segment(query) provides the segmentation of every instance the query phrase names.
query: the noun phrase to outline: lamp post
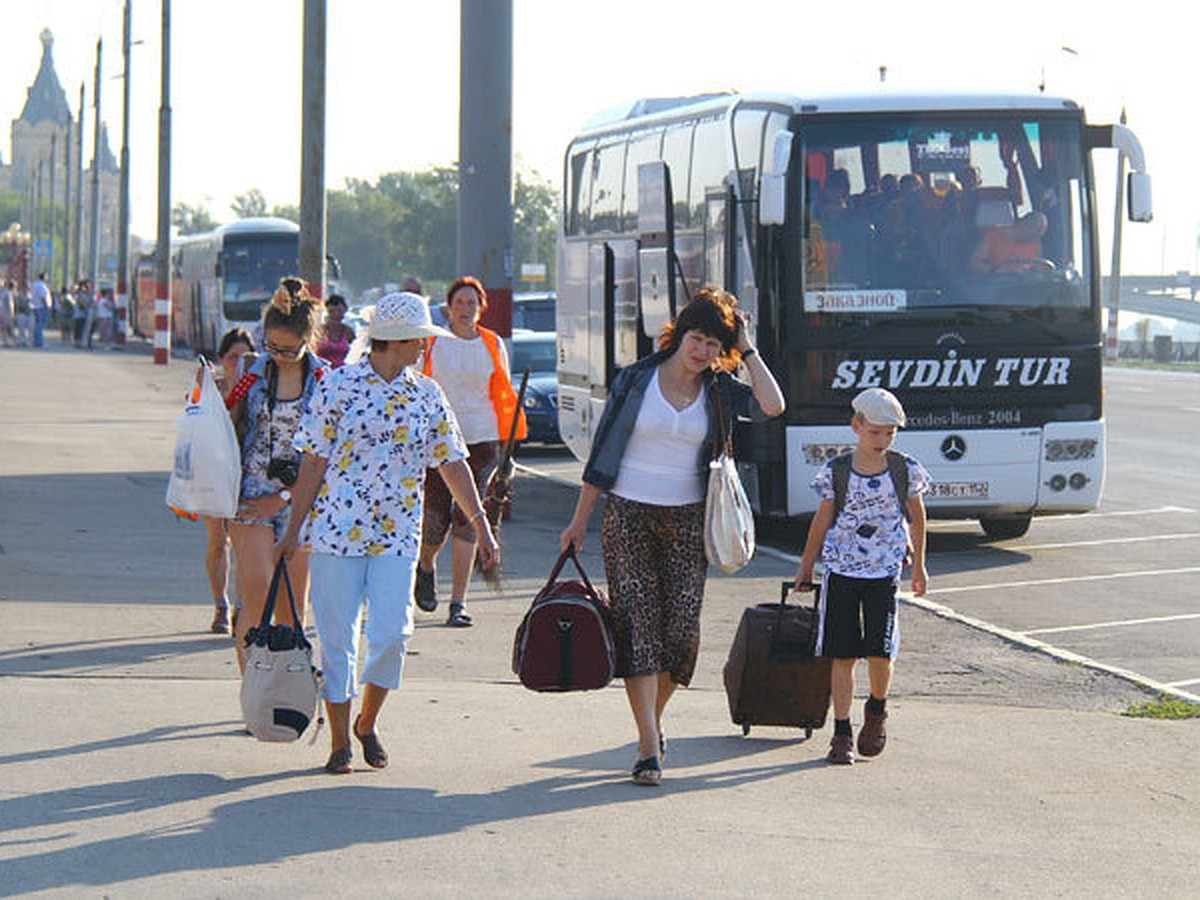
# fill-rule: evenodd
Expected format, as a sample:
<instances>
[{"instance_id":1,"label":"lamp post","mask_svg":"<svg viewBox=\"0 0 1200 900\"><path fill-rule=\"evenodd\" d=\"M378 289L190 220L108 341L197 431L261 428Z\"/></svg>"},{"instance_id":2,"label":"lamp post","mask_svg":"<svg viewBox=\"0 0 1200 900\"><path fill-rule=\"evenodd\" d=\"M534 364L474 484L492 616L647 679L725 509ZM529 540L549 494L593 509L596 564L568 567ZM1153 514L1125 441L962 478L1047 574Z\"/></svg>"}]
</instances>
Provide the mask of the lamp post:
<instances>
[{"instance_id":1,"label":"lamp post","mask_svg":"<svg viewBox=\"0 0 1200 900\"><path fill-rule=\"evenodd\" d=\"M122 141L120 167L118 248L116 343L120 346L126 343L128 330L128 259L130 194L129 167L130 62L131 34L131 0L125 0L123 15L123 106Z\"/></svg>"}]
</instances>

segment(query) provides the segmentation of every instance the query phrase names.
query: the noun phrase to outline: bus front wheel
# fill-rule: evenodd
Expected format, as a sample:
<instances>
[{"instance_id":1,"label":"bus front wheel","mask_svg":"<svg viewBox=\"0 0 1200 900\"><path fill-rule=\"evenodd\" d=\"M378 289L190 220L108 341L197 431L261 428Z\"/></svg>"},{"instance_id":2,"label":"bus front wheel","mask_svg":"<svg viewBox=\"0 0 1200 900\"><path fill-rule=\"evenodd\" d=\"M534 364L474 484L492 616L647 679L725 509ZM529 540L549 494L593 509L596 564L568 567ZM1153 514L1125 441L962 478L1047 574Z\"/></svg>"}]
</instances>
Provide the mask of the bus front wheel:
<instances>
[{"instance_id":1,"label":"bus front wheel","mask_svg":"<svg viewBox=\"0 0 1200 900\"><path fill-rule=\"evenodd\" d=\"M1023 516L981 517L979 521L984 532L990 539L1011 539L1020 537L1026 534L1031 524L1031 515Z\"/></svg>"}]
</instances>

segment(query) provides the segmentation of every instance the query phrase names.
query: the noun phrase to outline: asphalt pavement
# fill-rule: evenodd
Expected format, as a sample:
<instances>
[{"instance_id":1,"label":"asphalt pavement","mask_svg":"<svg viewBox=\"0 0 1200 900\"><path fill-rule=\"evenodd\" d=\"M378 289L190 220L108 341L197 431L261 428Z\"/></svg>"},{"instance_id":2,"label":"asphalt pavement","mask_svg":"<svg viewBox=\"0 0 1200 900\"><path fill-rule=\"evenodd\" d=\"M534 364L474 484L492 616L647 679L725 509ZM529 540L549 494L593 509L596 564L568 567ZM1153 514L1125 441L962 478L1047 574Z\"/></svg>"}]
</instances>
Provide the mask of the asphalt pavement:
<instances>
[{"instance_id":1,"label":"asphalt pavement","mask_svg":"<svg viewBox=\"0 0 1200 900\"><path fill-rule=\"evenodd\" d=\"M0 683L6 727L0 730L0 896L567 896L614 897L854 895L931 896L1194 896L1200 838L1200 720L1158 721L1120 715L1131 704L1154 699L1145 689L1110 674L1067 663L915 607L905 607L886 753L846 769L824 765L830 727L805 740L795 729L755 728L747 738L729 720L720 672L742 608L774 598L791 565L765 553L739 575L709 579L698 674L668 711L666 778L657 790L629 784L635 734L621 687L573 695L537 695L520 688L509 668L512 635L531 597L549 572L574 496L568 485L526 474L517 479L513 516L502 529L506 573L501 594L475 588L473 629L446 628L441 614L421 614L401 689L388 701L380 725L393 764L340 777L323 774L327 735L289 745L260 744L241 732L231 641L210 633L201 526L176 520L163 506L172 439L191 366L154 367L142 351L81 353L53 345L47 351L0 350ZM603 581L595 526L582 558L590 574Z\"/></svg>"}]
</instances>

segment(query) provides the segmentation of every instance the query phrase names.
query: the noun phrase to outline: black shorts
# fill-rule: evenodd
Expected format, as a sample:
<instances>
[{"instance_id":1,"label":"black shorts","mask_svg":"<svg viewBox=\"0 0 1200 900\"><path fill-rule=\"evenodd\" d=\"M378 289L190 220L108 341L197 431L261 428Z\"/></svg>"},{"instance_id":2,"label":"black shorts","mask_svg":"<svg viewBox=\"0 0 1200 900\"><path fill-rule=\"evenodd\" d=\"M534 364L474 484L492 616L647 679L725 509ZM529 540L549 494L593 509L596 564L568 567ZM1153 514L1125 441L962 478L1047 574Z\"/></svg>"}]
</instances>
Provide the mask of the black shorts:
<instances>
[{"instance_id":1,"label":"black shorts","mask_svg":"<svg viewBox=\"0 0 1200 900\"><path fill-rule=\"evenodd\" d=\"M894 659L898 651L899 635L896 594L898 578L865 579L843 576L836 573L827 573L821 594L817 644L817 654L825 657L844 658L880 657Z\"/></svg>"}]
</instances>

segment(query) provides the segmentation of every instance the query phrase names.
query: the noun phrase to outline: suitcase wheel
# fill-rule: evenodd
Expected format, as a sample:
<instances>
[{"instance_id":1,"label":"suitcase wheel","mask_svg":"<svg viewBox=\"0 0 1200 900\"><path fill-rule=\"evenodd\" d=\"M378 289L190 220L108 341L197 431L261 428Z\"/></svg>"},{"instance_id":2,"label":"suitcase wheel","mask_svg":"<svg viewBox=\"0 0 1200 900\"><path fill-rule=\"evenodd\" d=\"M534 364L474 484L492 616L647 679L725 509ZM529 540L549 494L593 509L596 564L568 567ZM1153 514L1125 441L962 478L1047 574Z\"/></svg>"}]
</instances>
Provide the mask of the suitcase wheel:
<instances>
[{"instance_id":1,"label":"suitcase wheel","mask_svg":"<svg viewBox=\"0 0 1200 900\"><path fill-rule=\"evenodd\" d=\"M749 736L751 726L747 723L742 723L742 732L743 736Z\"/></svg>"}]
</instances>

